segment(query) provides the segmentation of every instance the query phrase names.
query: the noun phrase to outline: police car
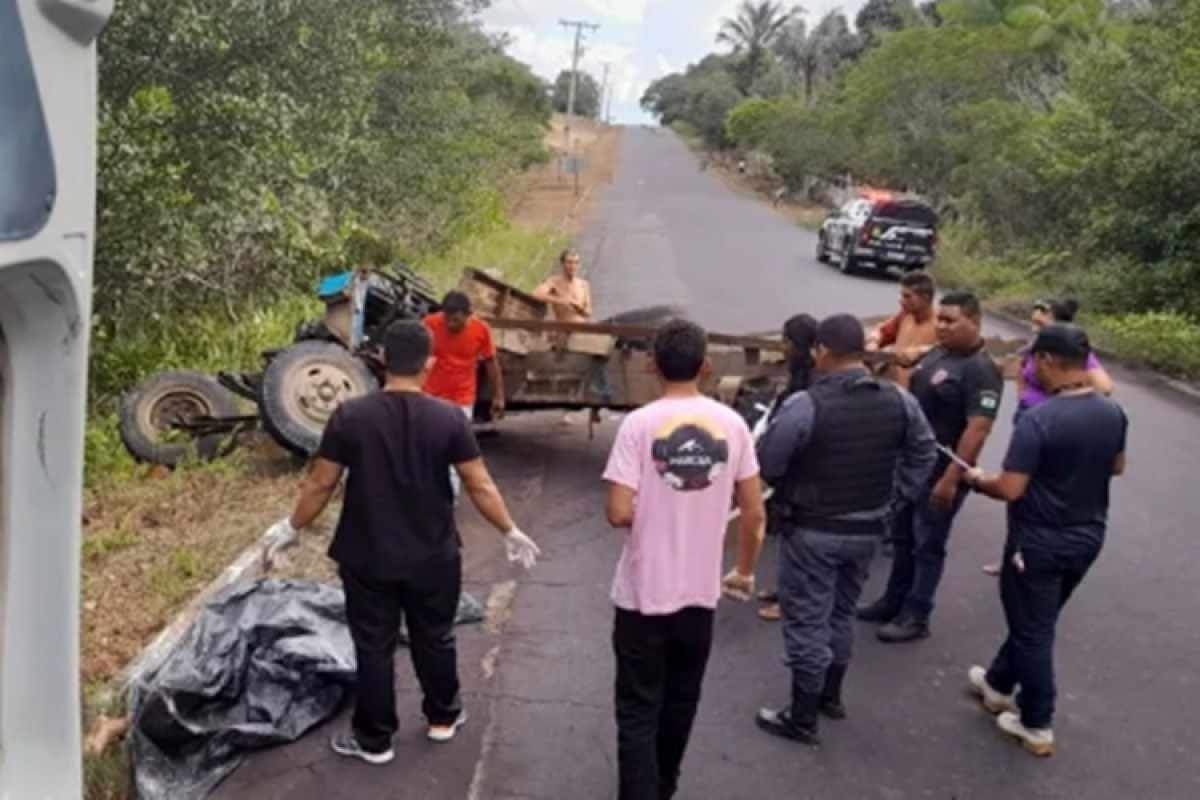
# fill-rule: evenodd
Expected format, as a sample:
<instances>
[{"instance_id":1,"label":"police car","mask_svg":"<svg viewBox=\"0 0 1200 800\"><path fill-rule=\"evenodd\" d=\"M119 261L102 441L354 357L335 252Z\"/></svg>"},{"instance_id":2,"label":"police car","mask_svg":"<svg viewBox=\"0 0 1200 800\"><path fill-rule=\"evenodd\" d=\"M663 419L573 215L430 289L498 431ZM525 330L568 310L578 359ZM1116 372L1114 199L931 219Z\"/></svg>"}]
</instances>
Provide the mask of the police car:
<instances>
[{"instance_id":1,"label":"police car","mask_svg":"<svg viewBox=\"0 0 1200 800\"><path fill-rule=\"evenodd\" d=\"M863 267L871 267L882 273L894 268L906 271L926 268L934 260L937 243L937 213L926 204L914 198L899 196L886 192L868 192L835 210L825 219L819 232L816 253L817 260L823 263L835 263L843 273L849 274Z\"/></svg>"}]
</instances>

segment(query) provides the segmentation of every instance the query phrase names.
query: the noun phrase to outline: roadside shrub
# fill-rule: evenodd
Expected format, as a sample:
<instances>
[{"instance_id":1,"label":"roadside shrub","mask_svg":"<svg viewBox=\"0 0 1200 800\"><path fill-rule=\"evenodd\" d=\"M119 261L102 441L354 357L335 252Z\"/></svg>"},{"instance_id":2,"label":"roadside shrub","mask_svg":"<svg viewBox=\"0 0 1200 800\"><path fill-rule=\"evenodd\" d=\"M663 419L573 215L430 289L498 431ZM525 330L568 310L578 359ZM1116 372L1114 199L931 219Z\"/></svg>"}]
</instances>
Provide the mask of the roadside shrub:
<instances>
[{"instance_id":1,"label":"roadside shrub","mask_svg":"<svg viewBox=\"0 0 1200 800\"><path fill-rule=\"evenodd\" d=\"M1145 312L1100 316L1090 321L1089 328L1100 345L1152 367L1178 376L1191 377L1200 376L1200 320L1188 315L1172 312Z\"/></svg>"}]
</instances>

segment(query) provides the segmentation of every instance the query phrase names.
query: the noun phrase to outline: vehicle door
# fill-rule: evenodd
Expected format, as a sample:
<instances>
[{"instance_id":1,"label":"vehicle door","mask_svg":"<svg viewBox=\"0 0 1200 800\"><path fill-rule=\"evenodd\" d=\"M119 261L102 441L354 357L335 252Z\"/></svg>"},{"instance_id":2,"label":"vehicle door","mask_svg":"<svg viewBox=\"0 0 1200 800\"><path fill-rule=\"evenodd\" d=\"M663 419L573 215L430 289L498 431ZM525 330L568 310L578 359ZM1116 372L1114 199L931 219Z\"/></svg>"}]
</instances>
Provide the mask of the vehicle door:
<instances>
[{"instance_id":1,"label":"vehicle door","mask_svg":"<svg viewBox=\"0 0 1200 800\"><path fill-rule=\"evenodd\" d=\"M79 666L79 604L83 450L94 231L97 92L96 38L112 10L112 0L0 0L0 798L78 798L82 795Z\"/></svg>"}]
</instances>

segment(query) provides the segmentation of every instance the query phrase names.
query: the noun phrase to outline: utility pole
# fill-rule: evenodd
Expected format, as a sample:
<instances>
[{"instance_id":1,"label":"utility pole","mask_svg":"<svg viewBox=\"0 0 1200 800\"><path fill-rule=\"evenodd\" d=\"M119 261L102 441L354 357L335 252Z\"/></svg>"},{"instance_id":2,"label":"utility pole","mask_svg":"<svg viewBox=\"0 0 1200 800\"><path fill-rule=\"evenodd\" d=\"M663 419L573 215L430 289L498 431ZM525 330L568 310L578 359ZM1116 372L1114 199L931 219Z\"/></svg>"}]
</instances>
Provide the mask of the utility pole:
<instances>
[{"instance_id":1,"label":"utility pole","mask_svg":"<svg viewBox=\"0 0 1200 800\"><path fill-rule=\"evenodd\" d=\"M605 105L610 95L609 79L611 63L605 62L603 65L604 70L600 100L600 105L598 109L598 117L607 124L608 120L605 110Z\"/></svg>"},{"instance_id":2,"label":"utility pole","mask_svg":"<svg viewBox=\"0 0 1200 800\"><path fill-rule=\"evenodd\" d=\"M571 130L576 100L579 61L581 57L584 32L586 30L594 31L599 29L599 25L586 22L561 19L560 24L566 29L575 28L575 34L567 112L564 128L564 148L565 156L569 159L572 152ZM576 194L579 186L578 164L574 164Z\"/></svg>"}]
</instances>

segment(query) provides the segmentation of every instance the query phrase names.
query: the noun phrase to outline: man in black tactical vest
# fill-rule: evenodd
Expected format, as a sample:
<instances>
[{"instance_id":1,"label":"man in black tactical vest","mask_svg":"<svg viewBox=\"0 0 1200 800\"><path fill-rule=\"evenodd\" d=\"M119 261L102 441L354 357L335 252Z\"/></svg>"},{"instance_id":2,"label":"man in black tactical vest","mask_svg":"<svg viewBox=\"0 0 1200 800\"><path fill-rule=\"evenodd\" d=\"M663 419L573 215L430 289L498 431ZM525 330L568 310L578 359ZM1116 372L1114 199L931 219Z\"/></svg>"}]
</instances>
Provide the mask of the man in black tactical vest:
<instances>
[{"instance_id":1,"label":"man in black tactical vest","mask_svg":"<svg viewBox=\"0 0 1200 800\"><path fill-rule=\"evenodd\" d=\"M807 391L795 394L784 405L759 444L761 476L774 486L784 507L780 551L780 600L782 604L786 662L792 672L792 704L779 710L761 709L756 722L768 733L816 745L818 712L836 720L846 716L840 692L851 655L855 607L895 502L913 498L926 483L936 460L935 439L916 400L895 385L871 377L861 361L865 337L860 321L849 315L834 315L819 324L814 355L818 378Z\"/></svg>"}]
</instances>

